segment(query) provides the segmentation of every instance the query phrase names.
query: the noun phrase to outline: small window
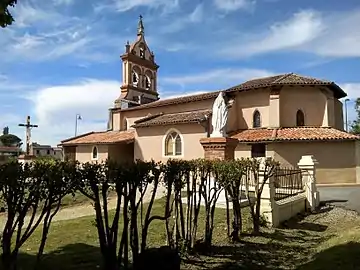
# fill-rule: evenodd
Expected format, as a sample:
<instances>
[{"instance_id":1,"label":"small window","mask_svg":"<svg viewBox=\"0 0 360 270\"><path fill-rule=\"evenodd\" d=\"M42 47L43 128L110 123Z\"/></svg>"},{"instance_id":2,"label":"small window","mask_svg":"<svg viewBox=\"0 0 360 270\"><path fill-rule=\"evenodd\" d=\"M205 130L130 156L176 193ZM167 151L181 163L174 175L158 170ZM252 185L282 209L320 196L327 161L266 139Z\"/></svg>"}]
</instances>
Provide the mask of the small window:
<instances>
[{"instance_id":1,"label":"small window","mask_svg":"<svg viewBox=\"0 0 360 270\"><path fill-rule=\"evenodd\" d=\"M47 150L47 155L50 155L50 150Z\"/></svg>"},{"instance_id":2,"label":"small window","mask_svg":"<svg viewBox=\"0 0 360 270\"><path fill-rule=\"evenodd\" d=\"M92 150L92 158L93 160L97 160L98 158L98 150L96 146L94 146Z\"/></svg>"},{"instance_id":3,"label":"small window","mask_svg":"<svg viewBox=\"0 0 360 270\"><path fill-rule=\"evenodd\" d=\"M296 114L296 126L303 126L305 125L304 120L304 114L302 110L298 110Z\"/></svg>"},{"instance_id":4,"label":"small window","mask_svg":"<svg viewBox=\"0 0 360 270\"><path fill-rule=\"evenodd\" d=\"M253 116L253 128L257 128L261 127L261 116L259 111L257 110L255 110Z\"/></svg>"},{"instance_id":5,"label":"small window","mask_svg":"<svg viewBox=\"0 0 360 270\"><path fill-rule=\"evenodd\" d=\"M251 146L251 157L254 158L261 157L265 157L266 155L266 145L264 144L254 144L252 145Z\"/></svg>"},{"instance_id":6,"label":"small window","mask_svg":"<svg viewBox=\"0 0 360 270\"><path fill-rule=\"evenodd\" d=\"M39 155L40 154L40 150L36 150L36 154Z\"/></svg>"},{"instance_id":7,"label":"small window","mask_svg":"<svg viewBox=\"0 0 360 270\"><path fill-rule=\"evenodd\" d=\"M172 132L168 134L165 140L165 156L178 156L182 155L182 141L180 135L176 132Z\"/></svg>"}]
</instances>

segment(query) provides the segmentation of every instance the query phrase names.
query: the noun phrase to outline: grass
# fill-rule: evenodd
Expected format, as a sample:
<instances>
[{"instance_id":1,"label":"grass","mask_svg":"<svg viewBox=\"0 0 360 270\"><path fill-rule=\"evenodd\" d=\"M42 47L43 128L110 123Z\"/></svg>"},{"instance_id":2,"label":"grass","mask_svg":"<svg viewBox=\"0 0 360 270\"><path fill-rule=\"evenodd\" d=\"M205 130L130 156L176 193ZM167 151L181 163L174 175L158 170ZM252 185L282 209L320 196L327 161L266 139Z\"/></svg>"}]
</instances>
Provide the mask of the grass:
<instances>
[{"instance_id":1,"label":"grass","mask_svg":"<svg viewBox=\"0 0 360 270\"><path fill-rule=\"evenodd\" d=\"M216 227L214 233L214 247L211 254L206 256L194 256L186 258L180 268L185 269L290 269L309 270L332 269L360 269L356 263L360 255L360 217L350 217L346 214L335 217L333 211L326 211L322 213L299 217L288 222L281 229L263 229L261 235L256 237L247 234L251 227L251 222L248 209L243 208L244 232L241 243L231 244L227 241L226 232L226 215L224 209L216 209ZM46 247L46 255L44 259L44 269L73 269L84 270L99 269L101 261L96 229L94 225L94 217L83 217L77 219L57 222L53 222ZM36 231L21 250L21 269L31 269L29 266L33 260L39 244L40 231ZM154 221L150 228L148 244L154 247L166 244L164 223L160 221ZM162 214L164 209L163 202L160 198L154 205L153 214ZM198 237L202 236L203 226L200 226ZM202 211L200 221L204 217Z\"/></svg>"}]
</instances>

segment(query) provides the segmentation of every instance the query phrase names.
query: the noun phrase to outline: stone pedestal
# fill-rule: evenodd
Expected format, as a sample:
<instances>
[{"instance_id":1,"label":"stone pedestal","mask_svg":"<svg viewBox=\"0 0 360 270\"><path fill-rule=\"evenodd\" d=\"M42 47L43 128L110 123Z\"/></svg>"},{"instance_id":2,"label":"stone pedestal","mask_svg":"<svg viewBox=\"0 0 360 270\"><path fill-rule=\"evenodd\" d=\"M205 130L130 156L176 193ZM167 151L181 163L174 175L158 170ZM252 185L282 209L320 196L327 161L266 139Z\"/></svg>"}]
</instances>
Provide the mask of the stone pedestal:
<instances>
[{"instance_id":1,"label":"stone pedestal","mask_svg":"<svg viewBox=\"0 0 360 270\"><path fill-rule=\"evenodd\" d=\"M207 159L211 160L215 159L228 160L234 159L234 155L235 149L238 144L239 143L237 139L224 137L212 137L208 138L204 138L200 139L200 143L201 143L204 149L204 158Z\"/></svg>"},{"instance_id":2,"label":"stone pedestal","mask_svg":"<svg viewBox=\"0 0 360 270\"><path fill-rule=\"evenodd\" d=\"M23 164L31 162L36 159L36 156L32 155L28 155L24 154L26 155L22 154L24 155L19 155L18 158L18 162L23 163Z\"/></svg>"},{"instance_id":3,"label":"stone pedestal","mask_svg":"<svg viewBox=\"0 0 360 270\"><path fill-rule=\"evenodd\" d=\"M204 158L210 160L218 159L223 160L230 160L234 159L234 155L235 149L238 144L239 143L237 139L230 138L224 137L211 137L209 138L204 138L200 139L200 143L201 143L204 149ZM223 190L219 195L217 202L218 205L226 205L226 200L225 191ZM214 181L215 180L211 179L210 188L214 186Z\"/></svg>"}]
</instances>

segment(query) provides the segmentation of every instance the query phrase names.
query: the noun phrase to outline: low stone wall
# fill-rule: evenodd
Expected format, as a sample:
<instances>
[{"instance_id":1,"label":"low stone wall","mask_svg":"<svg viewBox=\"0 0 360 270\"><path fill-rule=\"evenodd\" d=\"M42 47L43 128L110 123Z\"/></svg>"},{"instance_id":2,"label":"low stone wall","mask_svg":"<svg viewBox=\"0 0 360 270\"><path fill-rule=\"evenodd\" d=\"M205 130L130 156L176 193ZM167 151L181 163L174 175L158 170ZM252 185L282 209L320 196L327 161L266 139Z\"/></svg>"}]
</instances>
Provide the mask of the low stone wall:
<instances>
[{"instance_id":1,"label":"low stone wall","mask_svg":"<svg viewBox=\"0 0 360 270\"><path fill-rule=\"evenodd\" d=\"M302 213L306 211L306 194L304 191L303 193L283 199L284 200L277 201L275 202L273 211L274 217L274 222L273 226L275 227L279 226L282 222L286 221L300 213Z\"/></svg>"}]
</instances>

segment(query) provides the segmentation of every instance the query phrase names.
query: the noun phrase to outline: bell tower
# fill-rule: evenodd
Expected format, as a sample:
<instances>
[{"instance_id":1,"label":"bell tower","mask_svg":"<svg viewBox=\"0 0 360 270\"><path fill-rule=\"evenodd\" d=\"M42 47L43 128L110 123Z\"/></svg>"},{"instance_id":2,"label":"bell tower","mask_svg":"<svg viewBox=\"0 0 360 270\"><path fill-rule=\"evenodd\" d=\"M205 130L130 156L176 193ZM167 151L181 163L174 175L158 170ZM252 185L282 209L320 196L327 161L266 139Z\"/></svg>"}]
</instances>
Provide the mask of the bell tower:
<instances>
[{"instance_id":1,"label":"bell tower","mask_svg":"<svg viewBox=\"0 0 360 270\"><path fill-rule=\"evenodd\" d=\"M128 108L152 102L159 99L157 89L157 71L159 67L155 62L155 57L153 52L149 48L146 42L142 17L140 14L138 25L136 41L131 44L127 43L125 47L125 53L121 55L122 65L122 79L121 94L119 98L115 100L115 107L120 108Z\"/></svg>"}]
</instances>

